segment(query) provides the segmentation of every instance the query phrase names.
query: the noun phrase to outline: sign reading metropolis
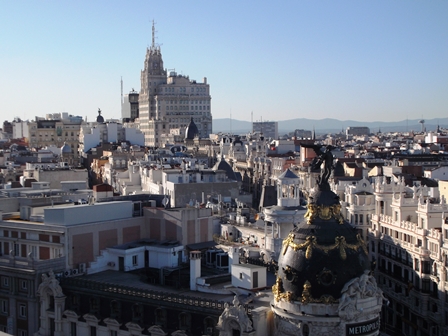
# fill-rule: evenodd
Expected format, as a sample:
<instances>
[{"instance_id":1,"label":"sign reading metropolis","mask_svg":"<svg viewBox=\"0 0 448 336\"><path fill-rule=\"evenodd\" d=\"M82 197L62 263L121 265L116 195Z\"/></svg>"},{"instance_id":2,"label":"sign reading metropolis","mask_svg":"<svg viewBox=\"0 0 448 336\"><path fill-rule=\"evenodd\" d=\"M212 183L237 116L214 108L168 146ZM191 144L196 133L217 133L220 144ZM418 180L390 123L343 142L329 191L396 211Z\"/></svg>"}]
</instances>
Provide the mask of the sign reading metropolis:
<instances>
[{"instance_id":1,"label":"sign reading metropolis","mask_svg":"<svg viewBox=\"0 0 448 336\"><path fill-rule=\"evenodd\" d=\"M365 335L369 334L375 331L379 330L380 324L379 318L378 317L375 319L364 322L355 324L347 324L346 327L346 335L348 336L352 336L357 335L355 336Z\"/></svg>"}]
</instances>

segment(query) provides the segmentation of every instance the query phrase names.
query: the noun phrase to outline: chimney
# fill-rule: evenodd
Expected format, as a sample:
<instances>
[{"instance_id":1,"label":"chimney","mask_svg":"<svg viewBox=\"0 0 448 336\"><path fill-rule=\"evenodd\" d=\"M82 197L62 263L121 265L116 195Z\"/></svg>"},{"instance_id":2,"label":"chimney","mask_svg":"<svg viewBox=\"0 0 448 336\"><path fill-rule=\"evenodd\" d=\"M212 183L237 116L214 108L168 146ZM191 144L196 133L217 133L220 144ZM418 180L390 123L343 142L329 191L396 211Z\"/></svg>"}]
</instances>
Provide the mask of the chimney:
<instances>
[{"instance_id":1,"label":"chimney","mask_svg":"<svg viewBox=\"0 0 448 336\"><path fill-rule=\"evenodd\" d=\"M197 278L201 277L201 252L199 251L191 251L190 254L190 290L195 291L197 290L196 284Z\"/></svg>"}]
</instances>

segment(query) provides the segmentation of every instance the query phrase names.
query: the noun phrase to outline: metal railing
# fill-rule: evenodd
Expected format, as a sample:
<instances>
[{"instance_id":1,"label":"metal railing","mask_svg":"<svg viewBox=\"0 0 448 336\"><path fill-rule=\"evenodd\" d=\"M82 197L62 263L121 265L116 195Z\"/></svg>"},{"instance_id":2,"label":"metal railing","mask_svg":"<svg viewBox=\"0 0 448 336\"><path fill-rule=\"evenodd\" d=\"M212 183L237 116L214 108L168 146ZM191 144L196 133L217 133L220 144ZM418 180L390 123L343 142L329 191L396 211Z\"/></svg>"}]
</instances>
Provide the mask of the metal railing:
<instances>
[{"instance_id":1,"label":"metal railing","mask_svg":"<svg viewBox=\"0 0 448 336\"><path fill-rule=\"evenodd\" d=\"M62 278L62 286L76 287L83 289L105 292L154 300L180 304L185 305L211 309L222 311L224 310L224 301L208 299L201 297L195 297L174 293L139 288L108 283L76 278Z\"/></svg>"}]
</instances>

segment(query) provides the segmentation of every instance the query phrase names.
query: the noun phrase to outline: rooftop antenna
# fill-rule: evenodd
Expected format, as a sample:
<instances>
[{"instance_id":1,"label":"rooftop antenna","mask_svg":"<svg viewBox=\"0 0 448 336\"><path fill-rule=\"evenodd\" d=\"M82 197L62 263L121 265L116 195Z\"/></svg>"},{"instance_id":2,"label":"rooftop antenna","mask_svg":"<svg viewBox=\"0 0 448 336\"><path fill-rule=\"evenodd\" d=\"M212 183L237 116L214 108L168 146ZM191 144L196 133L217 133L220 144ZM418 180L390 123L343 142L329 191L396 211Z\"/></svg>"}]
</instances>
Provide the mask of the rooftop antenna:
<instances>
[{"instance_id":1,"label":"rooftop antenna","mask_svg":"<svg viewBox=\"0 0 448 336\"><path fill-rule=\"evenodd\" d=\"M122 75L121 78L121 103L123 106L123 84Z\"/></svg>"},{"instance_id":2,"label":"rooftop antenna","mask_svg":"<svg viewBox=\"0 0 448 336\"><path fill-rule=\"evenodd\" d=\"M230 133L232 136L232 120L231 107L230 110Z\"/></svg>"},{"instance_id":3,"label":"rooftop antenna","mask_svg":"<svg viewBox=\"0 0 448 336\"><path fill-rule=\"evenodd\" d=\"M251 111L251 120L252 128L252 132L254 132L253 121L253 111Z\"/></svg>"},{"instance_id":4,"label":"rooftop antenna","mask_svg":"<svg viewBox=\"0 0 448 336\"><path fill-rule=\"evenodd\" d=\"M157 32L155 29L155 22L156 21L152 20L152 39L151 50L155 50L157 48L156 45L155 40L156 36L156 32ZM160 49L160 43L158 46L158 49Z\"/></svg>"},{"instance_id":5,"label":"rooftop antenna","mask_svg":"<svg viewBox=\"0 0 448 336\"><path fill-rule=\"evenodd\" d=\"M151 48L154 49L155 47L155 23L153 19L152 22L152 41Z\"/></svg>"}]
</instances>

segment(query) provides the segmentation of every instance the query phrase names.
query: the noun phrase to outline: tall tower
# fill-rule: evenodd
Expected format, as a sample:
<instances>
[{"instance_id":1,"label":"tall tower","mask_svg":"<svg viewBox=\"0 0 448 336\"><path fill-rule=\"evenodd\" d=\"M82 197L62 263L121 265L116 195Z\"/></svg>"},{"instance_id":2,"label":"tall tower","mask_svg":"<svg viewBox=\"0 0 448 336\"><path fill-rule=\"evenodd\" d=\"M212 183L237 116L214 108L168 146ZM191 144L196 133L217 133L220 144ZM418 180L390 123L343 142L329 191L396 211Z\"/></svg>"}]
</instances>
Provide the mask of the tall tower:
<instances>
[{"instance_id":1,"label":"tall tower","mask_svg":"<svg viewBox=\"0 0 448 336\"><path fill-rule=\"evenodd\" d=\"M173 70L168 73L163 66L163 61L160 47L155 42L155 30L153 22L152 33L152 42L151 47L147 49L143 70L141 72L141 88L139 96L139 113L138 120L141 130L145 136L145 145L152 147L159 147L167 143L174 143L185 140L181 136L185 131L192 118L198 129L198 137L207 138L212 131L211 99L210 88L205 76L202 83L195 80L190 80L188 76L178 74Z\"/></svg>"},{"instance_id":2,"label":"tall tower","mask_svg":"<svg viewBox=\"0 0 448 336\"><path fill-rule=\"evenodd\" d=\"M147 49L143 70L141 72L141 88L139 96L139 108L140 128L145 136L145 144L152 146L157 146L158 141L157 140L158 130L162 131L164 121L159 119L159 110L156 98L158 85L162 84L166 84L167 78L167 74L163 66L163 61L160 46L155 45L155 28L153 20L152 29L152 42L151 47Z\"/></svg>"}]
</instances>

